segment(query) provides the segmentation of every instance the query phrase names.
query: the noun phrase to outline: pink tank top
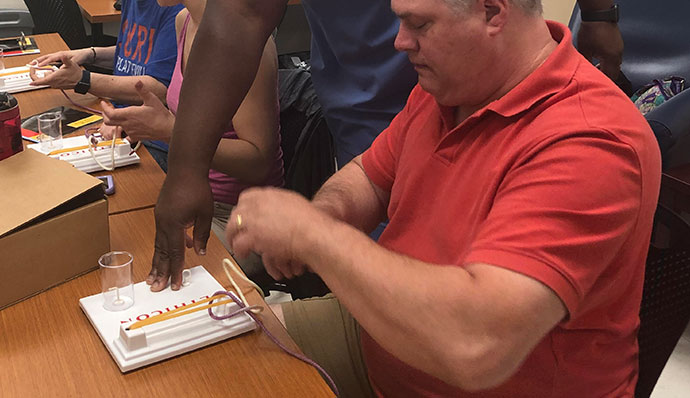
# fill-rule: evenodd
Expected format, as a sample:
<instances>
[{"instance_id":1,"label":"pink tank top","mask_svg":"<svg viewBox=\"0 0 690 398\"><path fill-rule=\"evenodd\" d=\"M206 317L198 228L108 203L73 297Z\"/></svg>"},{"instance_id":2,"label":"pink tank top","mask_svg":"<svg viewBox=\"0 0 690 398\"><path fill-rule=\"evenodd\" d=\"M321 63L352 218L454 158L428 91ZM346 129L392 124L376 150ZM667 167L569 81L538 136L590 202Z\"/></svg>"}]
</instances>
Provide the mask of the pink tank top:
<instances>
[{"instance_id":1,"label":"pink tank top","mask_svg":"<svg viewBox=\"0 0 690 398\"><path fill-rule=\"evenodd\" d=\"M221 172L211 169L209 172L209 180L213 195L214 201L236 205L240 192L251 185L240 182L239 180ZM178 109L180 92L183 80L182 67L182 61L187 27L190 20L190 16L188 14L178 39L177 50L177 59L166 97L168 106L172 113L176 114ZM273 157L272 166L268 175L264 182L256 185L263 186L283 186L284 182L283 175L282 149L279 144ZM223 134L222 139L238 139L231 122L230 123L227 130ZM280 142L279 121L276 118L276 140ZM276 95L276 109L279 105Z\"/></svg>"}]
</instances>

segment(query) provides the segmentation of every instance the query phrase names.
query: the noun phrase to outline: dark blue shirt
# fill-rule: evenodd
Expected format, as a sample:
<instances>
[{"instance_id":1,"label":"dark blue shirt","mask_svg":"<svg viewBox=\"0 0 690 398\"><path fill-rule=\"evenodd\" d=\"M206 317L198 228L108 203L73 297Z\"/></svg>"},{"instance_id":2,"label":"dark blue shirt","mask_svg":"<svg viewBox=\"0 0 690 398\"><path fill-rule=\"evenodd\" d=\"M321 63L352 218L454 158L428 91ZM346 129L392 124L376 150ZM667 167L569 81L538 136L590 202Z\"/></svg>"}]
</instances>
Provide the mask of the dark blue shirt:
<instances>
[{"instance_id":1,"label":"dark blue shirt","mask_svg":"<svg viewBox=\"0 0 690 398\"><path fill-rule=\"evenodd\" d=\"M350 0L344 1L302 0L312 34L311 53L311 71L315 89L324 111L328 125L336 141L338 162L341 167L355 156L367 149L378 134L387 127L392 119L404 106L408 96L417 81L417 75L404 53L396 52L394 42L400 23L390 7L390 0Z\"/></svg>"}]
</instances>

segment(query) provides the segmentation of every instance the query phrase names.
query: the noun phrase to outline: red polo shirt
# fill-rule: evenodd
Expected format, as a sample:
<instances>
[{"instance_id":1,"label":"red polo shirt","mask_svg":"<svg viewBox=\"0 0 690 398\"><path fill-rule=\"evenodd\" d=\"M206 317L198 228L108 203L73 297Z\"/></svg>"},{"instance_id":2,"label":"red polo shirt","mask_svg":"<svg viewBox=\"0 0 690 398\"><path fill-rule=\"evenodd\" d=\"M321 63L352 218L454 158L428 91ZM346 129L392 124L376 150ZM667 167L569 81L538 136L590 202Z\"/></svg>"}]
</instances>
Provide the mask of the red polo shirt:
<instances>
[{"instance_id":1,"label":"red polo shirt","mask_svg":"<svg viewBox=\"0 0 690 398\"><path fill-rule=\"evenodd\" d=\"M375 184L391 193L388 214L390 222L378 242L384 247L431 263L448 264L488 263L527 275L550 287L566 305L569 315L540 342L515 375L498 388L475 394L465 393L396 359L363 331L362 346L372 385L379 396L394 397L444 396L461 397L632 397L637 376L637 349L636 334L645 260L660 182L660 158L658 146L648 124L626 96L572 47L570 32L563 25L549 22L550 32L559 45L546 61L509 93L480 110L459 125L453 126L453 109L441 106L418 85L410 95L407 105L362 157L366 173Z\"/></svg>"}]
</instances>

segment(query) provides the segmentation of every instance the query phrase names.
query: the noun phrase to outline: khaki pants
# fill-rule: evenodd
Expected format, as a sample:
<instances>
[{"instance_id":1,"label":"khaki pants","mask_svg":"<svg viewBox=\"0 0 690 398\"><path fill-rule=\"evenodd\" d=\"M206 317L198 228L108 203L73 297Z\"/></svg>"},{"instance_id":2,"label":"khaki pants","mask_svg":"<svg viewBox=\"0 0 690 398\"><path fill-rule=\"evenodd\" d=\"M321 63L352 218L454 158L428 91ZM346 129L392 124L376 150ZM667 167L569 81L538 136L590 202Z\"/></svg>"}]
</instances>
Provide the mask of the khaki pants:
<instances>
[{"instance_id":1,"label":"khaki pants","mask_svg":"<svg viewBox=\"0 0 690 398\"><path fill-rule=\"evenodd\" d=\"M361 353L359 334L359 326L354 319L332 294L321 297L294 301L281 304L288 332L306 356L314 360L328 372L338 387L341 398L373 398L374 396L370 386L365 365ZM214 215L211 228L231 255L234 255L226 239L225 231L233 205L218 202L214 202ZM260 257L253 253L249 257L242 259L234 257L245 273L249 276L264 268Z\"/></svg>"},{"instance_id":2,"label":"khaki pants","mask_svg":"<svg viewBox=\"0 0 690 398\"><path fill-rule=\"evenodd\" d=\"M368 378L365 364L362 357L359 337L360 327L354 319L332 294L323 297L300 300L281 304L286 325L289 334L305 354L324 368L333 379L339 390L341 398L365 398L374 397Z\"/></svg>"}]
</instances>

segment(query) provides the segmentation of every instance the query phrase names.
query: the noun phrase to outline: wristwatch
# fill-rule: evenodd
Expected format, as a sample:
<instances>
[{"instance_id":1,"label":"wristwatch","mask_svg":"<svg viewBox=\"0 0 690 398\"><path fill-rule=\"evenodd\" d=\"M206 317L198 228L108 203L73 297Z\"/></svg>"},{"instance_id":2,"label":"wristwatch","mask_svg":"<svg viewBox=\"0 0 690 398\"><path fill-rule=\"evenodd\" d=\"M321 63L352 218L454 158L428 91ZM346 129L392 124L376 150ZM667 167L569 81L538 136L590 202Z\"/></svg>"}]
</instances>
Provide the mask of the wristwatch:
<instances>
[{"instance_id":1,"label":"wristwatch","mask_svg":"<svg viewBox=\"0 0 690 398\"><path fill-rule=\"evenodd\" d=\"M619 20L619 8L618 4L614 4L610 9L606 10L601 10L589 11L581 10L581 20L584 22L608 22L617 23Z\"/></svg>"},{"instance_id":2,"label":"wristwatch","mask_svg":"<svg viewBox=\"0 0 690 398\"><path fill-rule=\"evenodd\" d=\"M90 72L87 70L83 70L81 80L75 85L74 90L76 93L81 94L85 94L89 91L90 87Z\"/></svg>"}]
</instances>

